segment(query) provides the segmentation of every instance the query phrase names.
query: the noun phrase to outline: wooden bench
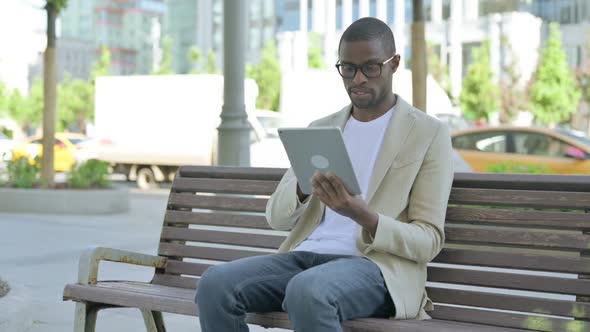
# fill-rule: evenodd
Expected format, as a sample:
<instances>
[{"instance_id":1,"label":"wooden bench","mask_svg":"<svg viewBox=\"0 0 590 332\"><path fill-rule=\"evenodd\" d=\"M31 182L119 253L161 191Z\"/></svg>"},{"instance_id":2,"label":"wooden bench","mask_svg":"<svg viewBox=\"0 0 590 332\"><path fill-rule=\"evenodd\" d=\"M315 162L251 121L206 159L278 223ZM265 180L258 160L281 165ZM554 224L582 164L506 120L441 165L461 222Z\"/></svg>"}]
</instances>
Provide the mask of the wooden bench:
<instances>
[{"instance_id":1,"label":"wooden bench","mask_svg":"<svg viewBox=\"0 0 590 332\"><path fill-rule=\"evenodd\" d=\"M448 208L446 230L447 239L445 248L428 268L428 292L435 305L431 320L419 321L412 320L362 319L343 322L344 331L568 331L575 332L590 331L590 256L590 176L572 176L469 174L457 173L455 178ZM90 249L81 256L78 282L65 287L63 299L76 301L75 331L93 331L98 310L105 308L127 307L140 308L149 331L165 331L162 312L197 316L197 307L193 302L198 277L212 264L273 252L278 248L286 233L271 230L265 221L264 212L267 198L274 190L285 170L279 169L187 166L180 168L170 193L157 256L146 255L105 248ZM156 267L152 282L116 281L97 281L98 263L102 260ZM249 314L248 322L266 327L290 328L286 313L277 312L264 314Z\"/></svg>"}]
</instances>

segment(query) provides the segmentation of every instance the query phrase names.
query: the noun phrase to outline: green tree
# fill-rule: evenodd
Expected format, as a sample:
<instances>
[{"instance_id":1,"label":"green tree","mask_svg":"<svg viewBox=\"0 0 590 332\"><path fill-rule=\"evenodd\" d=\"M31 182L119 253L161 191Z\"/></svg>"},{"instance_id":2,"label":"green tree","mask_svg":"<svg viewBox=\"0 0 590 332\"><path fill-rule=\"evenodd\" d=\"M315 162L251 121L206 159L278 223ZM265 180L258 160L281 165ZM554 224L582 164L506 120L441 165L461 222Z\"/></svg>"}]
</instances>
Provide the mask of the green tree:
<instances>
[{"instance_id":1,"label":"green tree","mask_svg":"<svg viewBox=\"0 0 590 332\"><path fill-rule=\"evenodd\" d=\"M67 130L75 126L83 133L85 133L87 121L92 119L94 94L94 90L91 82L78 79L72 80L68 75L58 87L58 115L57 130L62 131Z\"/></svg>"},{"instance_id":2,"label":"green tree","mask_svg":"<svg viewBox=\"0 0 590 332\"><path fill-rule=\"evenodd\" d=\"M460 101L463 112L469 119L476 120L488 120L491 115L499 110L499 94L498 89L493 79L493 74L490 68L489 49L489 41L485 40L480 47L473 49L472 53L473 61L468 67L466 76L463 81Z\"/></svg>"},{"instance_id":3,"label":"green tree","mask_svg":"<svg viewBox=\"0 0 590 332\"><path fill-rule=\"evenodd\" d=\"M537 121L546 124L552 125L567 120L576 111L580 97L580 91L575 83L573 74L570 70L567 63L565 54L562 48L561 37L558 24L552 23L550 26L550 35L548 40L540 55L539 64L535 73L533 83L530 90L531 106L532 111Z\"/></svg>"},{"instance_id":4,"label":"green tree","mask_svg":"<svg viewBox=\"0 0 590 332\"><path fill-rule=\"evenodd\" d=\"M522 76L518 70L518 59L513 49L512 45L505 36L500 39L502 44L506 50L506 54L508 54L509 60L502 69L503 75L500 81L501 107L499 119L501 123L510 123L515 119L519 112L528 109L528 96L522 84L521 80Z\"/></svg>"},{"instance_id":5,"label":"green tree","mask_svg":"<svg viewBox=\"0 0 590 332\"><path fill-rule=\"evenodd\" d=\"M427 48L427 54L428 68L429 72L445 92L451 101L455 104L457 103L452 96L451 89L451 83L448 66L443 63L435 50L434 45L428 43Z\"/></svg>"},{"instance_id":6,"label":"green tree","mask_svg":"<svg viewBox=\"0 0 590 332\"><path fill-rule=\"evenodd\" d=\"M94 87L96 78L100 76L108 76L110 73L111 58L111 54L108 48L103 46L101 49L101 55L99 59L94 63L92 67L92 71L90 77L91 83Z\"/></svg>"},{"instance_id":7,"label":"green tree","mask_svg":"<svg viewBox=\"0 0 590 332\"><path fill-rule=\"evenodd\" d=\"M316 69L325 69L326 66L323 55L322 40L321 35L317 33L309 33L308 36L309 47L308 50L308 67Z\"/></svg>"},{"instance_id":8,"label":"green tree","mask_svg":"<svg viewBox=\"0 0 590 332\"><path fill-rule=\"evenodd\" d=\"M162 57L157 71L152 72L152 74L161 75L169 75L174 74L173 66L172 47L172 39L168 36L163 39L162 45Z\"/></svg>"},{"instance_id":9,"label":"green tree","mask_svg":"<svg viewBox=\"0 0 590 332\"><path fill-rule=\"evenodd\" d=\"M40 78L34 80L28 96L22 96L18 89L13 90L7 102L7 110L8 114L23 130L27 134L31 133L32 128L36 127L40 124L43 114L43 84Z\"/></svg>"},{"instance_id":10,"label":"green tree","mask_svg":"<svg viewBox=\"0 0 590 332\"><path fill-rule=\"evenodd\" d=\"M254 66L248 65L246 69L247 77L254 79L259 87L259 93L257 98L256 107L260 109L269 109L278 112L280 100L280 92L281 76L280 67L277 58L277 52L276 47L273 42L269 42L265 46L262 52L260 63Z\"/></svg>"},{"instance_id":11,"label":"green tree","mask_svg":"<svg viewBox=\"0 0 590 332\"><path fill-rule=\"evenodd\" d=\"M217 67L215 53L210 49L208 53L207 59L204 59L202 54L199 48L194 46L190 49L188 57L191 64L192 70L189 72L192 74L219 74Z\"/></svg>"},{"instance_id":12,"label":"green tree","mask_svg":"<svg viewBox=\"0 0 590 332\"><path fill-rule=\"evenodd\" d=\"M10 97L8 93L8 90L5 84L0 82L0 118L6 115L7 113L7 108L8 102Z\"/></svg>"}]
</instances>

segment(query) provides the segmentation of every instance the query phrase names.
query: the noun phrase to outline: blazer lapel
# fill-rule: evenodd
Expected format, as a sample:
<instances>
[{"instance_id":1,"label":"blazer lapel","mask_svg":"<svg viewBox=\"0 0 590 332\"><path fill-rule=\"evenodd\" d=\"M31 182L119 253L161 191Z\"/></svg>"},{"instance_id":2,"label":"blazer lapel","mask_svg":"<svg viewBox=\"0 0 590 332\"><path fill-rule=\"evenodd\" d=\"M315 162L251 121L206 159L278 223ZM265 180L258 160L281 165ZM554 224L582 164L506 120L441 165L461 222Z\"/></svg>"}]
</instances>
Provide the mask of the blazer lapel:
<instances>
[{"instance_id":1,"label":"blazer lapel","mask_svg":"<svg viewBox=\"0 0 590 332\"><path fill-rule=\"evenodd\" d=\"M402 98L398 96L396 108L384 135L383 141L376 161L365 198L368 204L377 190L382 180L398 154L403 146L405 140L410 132L414 124L415 118L411 113L411 106L405 102Z\"/></svg>"}]
</instances>

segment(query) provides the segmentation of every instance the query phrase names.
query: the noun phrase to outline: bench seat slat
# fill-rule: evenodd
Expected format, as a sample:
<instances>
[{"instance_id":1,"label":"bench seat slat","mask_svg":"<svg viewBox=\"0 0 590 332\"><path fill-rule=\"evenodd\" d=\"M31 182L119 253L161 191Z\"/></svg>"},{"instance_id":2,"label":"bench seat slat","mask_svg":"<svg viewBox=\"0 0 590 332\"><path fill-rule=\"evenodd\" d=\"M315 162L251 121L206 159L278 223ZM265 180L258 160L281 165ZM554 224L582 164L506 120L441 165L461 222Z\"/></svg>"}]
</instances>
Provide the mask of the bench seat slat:
<instances>
[{"instance_id":1,"label":"bench seat slat","mask_svg":"<svg viewBox=\"0 0 590 332\"><path fill-rule=\"evenodd\" d=\"M252 228L270 230L271 228L263 215L250 215L240 214L220 213L180 211L167 210L165 217L165 222L167 225L174 224L183 224L208 225L233 227Z\"/></svg>"},{"instance_id":2,"label":"bench seat slat","mask_svg":"<svg viewBox=\"0 0 590 332\"><path fill-rule=\"evenodd\" d=\"M437 287L427 287L427 292L432 301L440 303L499 309L513 311L525 312L586 319L590 319L590 303L577 303L573 301L540 298L475 291L452 289L448 289Z\"/></svg>"},{"instance_id":3,"label":"bench seat slat","mask_svg":"<svg viewBox=\"0 0 590 332\"><path fill-rule=\"evenodd\" d=\"M172 260L169 260L166 266L165 271L166 273L188 275L197 276L201 276L205 271L205 270L214 265L202 263L188 262Z\"/></svg>"},{"instance_id":4,"label":"bench seat slat","mask_svg":"<svg viewBox=\"0 0 590 332\"><path fill-rule=\"evenodd\" d=\"M505 268L509 268L550 272L556 272L580 274L590 274L590 258L580 257L569 257L560 255L496 252L481 250L450 248L446 248L432 261L438 263L443 263L465 265L483 266Z\"/></svg>"},{"instance_id":5,"label":"bench seat slat","mask_svg":"<svg viewBox=\"0 0 590 332\"><path fill-rule=\"evenodd\" d=\"M590 230L590 213L561 212L512 210L496 209L473 208L456 206L449 206L447 210L446 219L447 224L452 223L487 224L502 226L514 226L569 230Z\"/></svg>"},{"instance_id":6,"label":"bench seat slat","mask_svg":"<svg viewBox=\"0 0 590 332\"><path fill-rule=\"evenodd\" d=\"M458 321L470 323L476 323L501 327L518 328L547 332L564 331L590 331L590 322L557 318L553 318L530 315L526 315L514 313L500 312L470 308L457 307L435 304L435 310L429 313L431 317L443 320Z\"/></svg>"},{"instance_id":7,"label":"bench seat slat","mask_svg":"<svg viewBox=\"0 0 590 332\"><path fill-rule=\"evenodd\" d=\"M251 180L229 179L220 179L190 178L180 177L175 179L172 188L172 192L191 192L214 193L248 194L255 195L270 195L275 191L278 181Z\"/></svg>"},{"instance_id":8,"label":"bench seat slat","mask_svg":"<svg viewBox=\"0 0 590 332\"><path fill-rule=\"evenodd\" d=\"M244 197L218 196L210 196L181 193L171 193L168 205L173 208L191 208L213 210L241 211L246 212L265 212L267 200L266 198Z\"/></svg>"},{"instance_id":9,"label":"bench seat slat","mask_svg":"<svg viewBox=\"0 0 590 332\"><path fill-rule=\"evenodd\" d=\"M512 273L489 271L481 271L470 269L463 269L433 266L429 266L427 275L430 282L444 283L486 287L530 291L569 295L590 296L590 280L568 278L560 277L531 275Z\"/></svg>"},{"instance_id":10,"label":"bench seat slat","mask_svg":"<svg viewBox=\"0 0 590 332\"><path fill-rule=\"evenodd\" d=\"M163 227L161 238L165 240L178 240L211 243L256 247L260 248L277 249L285 238L285 236L261 234L253 234L224 231L205 230L168 227Z\"/></svg>"},{"instance_id":11,"label":"bench seat slat","mask_svg":"<svg viewBox=\"0 0 590 332\"><path fill-rule=\"evenodd\" d=\"M521 207L544 208L581 209L590 208L590 192L573 192L551 191L527 191L511 190L489 189L453 188L450 195L449 204L468 204L490 206L506 206Z\"/></svg>"},{"instance_id":12,"label":"bench seat slat","mask_svg":"<svg viewBox=\"0 0 590 332\"><path fill-rule=\"evenodd\" d=\"M561 233L533 230L499 229L493 229L489 227L483 228L465 227L450 225L445 226L446 242L451 243L462 243L466 244L473 243L479 243L485 245L514 245L528 248L547 249L561 249L573 251L579 251L590 247L590 235L586 235L581 233Z\"/></svg>"},{"instance_id":13,"label":"bench seat slat","mask_svg":"<svg viewBox=\"0 0 590 332\"><path fill-rule=\"evenodd\" d=\"M103 303L125 307L129 307L194 316L198 315L198 306L194 303L195 289L181 289L154 284L127 282L100 282L95 285L85 285L73 284L67 285L64 291L64 299ZM494 327L475 325L466 323L434 320L425 321L407 320L392 321L380 319L366 318L362 319L345 321L342 325L344 331L369 332L377 332L388 331L397 332L401 331L430 332L516 332L521 330L509 329L499 329ZM272 327L288 328L292 327L285 312L273 312L262 314L248 314L246 321L249 323Z\"/></svg>"}]
</instances>

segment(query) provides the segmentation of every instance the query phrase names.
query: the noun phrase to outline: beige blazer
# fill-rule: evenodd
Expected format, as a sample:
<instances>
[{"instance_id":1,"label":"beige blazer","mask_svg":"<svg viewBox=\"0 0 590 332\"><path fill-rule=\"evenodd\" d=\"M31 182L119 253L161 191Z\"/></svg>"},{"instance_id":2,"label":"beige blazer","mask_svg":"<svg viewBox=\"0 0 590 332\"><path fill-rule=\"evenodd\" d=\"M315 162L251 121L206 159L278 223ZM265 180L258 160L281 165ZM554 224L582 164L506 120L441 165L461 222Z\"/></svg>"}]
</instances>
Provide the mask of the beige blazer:
<instances>
[{"instance_id":1,"label":"beige blazer","mask_svg":"<svg viewBox=\"0 0 590 332\"><path fill-rule=\"evenodd\" d=\"M362 227L357 225L356 245L360 252L379 266L396 308L395 319L422 319L429 318L425 311L432 310L432 302L428 299L425 289L427 265L442 249L444 242L444 224L447 205L453 178L452 151L449 129L446 125L411 106L398 96L397 105L388 127L375 165L366 196L368 206L380 215L374 241ZM325 207L316 196L310 196L304 204L299 204L296 195L297 181L293 171L288 169L268 202L266 209L266 218L273 229L291 231L278 252L288 252L306 239L321 222ZM338 112L313 122L310 126L336 126L343 129L351 113L351 104Z\"/></svg>"}]
</instances>

